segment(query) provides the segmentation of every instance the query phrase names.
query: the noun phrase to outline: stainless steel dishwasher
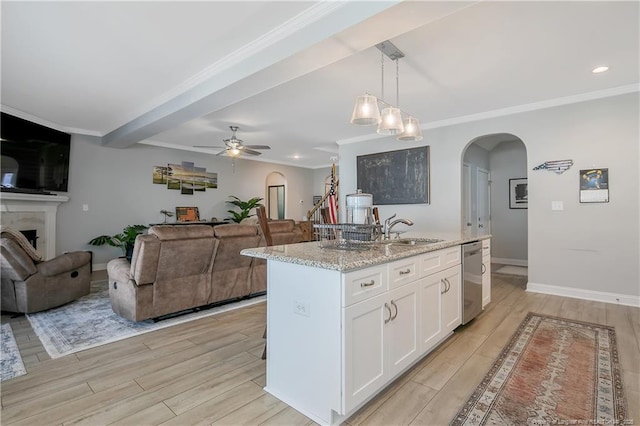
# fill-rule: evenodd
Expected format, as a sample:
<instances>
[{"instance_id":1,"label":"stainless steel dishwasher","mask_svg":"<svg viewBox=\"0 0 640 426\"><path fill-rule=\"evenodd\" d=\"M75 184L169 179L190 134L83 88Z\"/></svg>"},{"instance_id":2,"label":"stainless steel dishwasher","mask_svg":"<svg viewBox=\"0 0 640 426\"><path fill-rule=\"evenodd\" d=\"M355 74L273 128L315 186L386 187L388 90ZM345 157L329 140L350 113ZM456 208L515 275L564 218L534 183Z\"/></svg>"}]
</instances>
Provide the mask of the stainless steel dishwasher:
<instances>
[{"instance_id":1,"label":"stainless steel dishwasher","mask_svg":"<svg viewBox=\"0 0 640 426\"><path fill-rule=\"evenodd\" d=\"M478 315L482 310L482 242L476 241L462 245L463 251L463 258L462 267L463 271L462 290L462 324L466 324Z\"/></svg>"}]
</instances>

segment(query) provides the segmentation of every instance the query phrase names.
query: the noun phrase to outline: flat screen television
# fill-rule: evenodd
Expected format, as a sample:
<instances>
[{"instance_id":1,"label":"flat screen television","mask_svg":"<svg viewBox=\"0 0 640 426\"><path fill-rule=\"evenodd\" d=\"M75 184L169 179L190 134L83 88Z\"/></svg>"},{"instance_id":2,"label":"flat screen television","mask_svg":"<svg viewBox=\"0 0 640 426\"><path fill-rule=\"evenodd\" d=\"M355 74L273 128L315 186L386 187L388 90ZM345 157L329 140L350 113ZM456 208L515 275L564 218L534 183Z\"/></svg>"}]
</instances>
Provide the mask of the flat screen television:
<instances>
[{"instance_id":1,"label":"flat screen television","mask_svg":"<svg viewBox=\"0 0 640 426\"><path fill-rule=\"evenodd\" d=\"M0 133L1 133L0 148L1 163L0 172L0 185L3 191L24 192L42 192L57 191L66 192L68 188L68 179L71 135L1 112Z\"/></svg>"}]
</instances>

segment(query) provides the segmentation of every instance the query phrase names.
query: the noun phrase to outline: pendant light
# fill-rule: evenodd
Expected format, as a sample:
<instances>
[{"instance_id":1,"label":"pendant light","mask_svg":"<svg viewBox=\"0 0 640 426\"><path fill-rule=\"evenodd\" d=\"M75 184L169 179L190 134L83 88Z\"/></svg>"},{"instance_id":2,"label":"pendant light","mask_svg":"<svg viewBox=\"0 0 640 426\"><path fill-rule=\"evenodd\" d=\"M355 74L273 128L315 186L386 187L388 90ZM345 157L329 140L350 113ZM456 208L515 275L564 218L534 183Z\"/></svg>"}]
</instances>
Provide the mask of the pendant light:
<instances>
[{"instance_id":1,"label":"pendant light","mask_svg":"<svg viewBox=\"0 0 640 426\"><path fill-rule=\"evenodd\" d=\"M419 141L423 139L422 133L419 122L415 117L410 116L403 121L404 127L404 132L397 136L397 140L404 141Z\"/></svg>"},{"instance_id":2,"label":"pendant light","mask_svg":"<svg viewBox=\"0 0 640 426\"><path fill-rule=\"evenodd\" d=\"M351 124L362 125L377 125L380 121L380 113L378 105L378 101L376 97L367 93L364 95L358 96L353 111L350 122Z\"/></svg>"},{"instance_id":3,"label":"pendant light","mask_svg":"<svg viewBox=\"0 0 640 426\"><path fill-rule=\"evenodd\" d=\"M375 46L381 51L381 99L367 93L357 97L350 122L357 125L372 125L377 124L377 133L383 135L396 135L398 140L405 141L419 141L423 139L422 133L418 119L403 112L399 107L399 59L405 56L394 44L387 40ZM396 63L396 106L391 105L384 101L384 65L385 55ZM379 104L383 107L381 112Z\"/></svg>"},{"instance_id":4,"label":"pendant light","mask_svg":"<svg viewBox=\"0 0 640 426\"><path fill-rule=\"evenodd\" d=\"M398 107L394 107L390 105L382 110L381 116L381 120L378 126L377 131L378 134L389 135L394 135L404 133L404 126L401 111ZM398 63L398 59L395 59L396 65L396 104L399 105L399 76L398 71L399 67Z\"/></svg>"}]
</instances>

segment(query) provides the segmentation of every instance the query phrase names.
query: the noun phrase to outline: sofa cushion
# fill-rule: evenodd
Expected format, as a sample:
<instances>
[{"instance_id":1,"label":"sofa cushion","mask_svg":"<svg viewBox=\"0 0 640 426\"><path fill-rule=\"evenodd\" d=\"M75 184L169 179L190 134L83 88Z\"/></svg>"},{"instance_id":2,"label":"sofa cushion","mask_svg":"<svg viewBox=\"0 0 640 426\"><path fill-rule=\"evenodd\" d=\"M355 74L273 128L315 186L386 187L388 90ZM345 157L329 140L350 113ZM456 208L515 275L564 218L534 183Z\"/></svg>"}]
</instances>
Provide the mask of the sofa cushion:
<instances>
[{"instance_id":1,"label":"sofa cushion","mask_svg":"<svg viewBox=\"0 0 640 426\"><path fill-rule=\"evenodd\" d=\"M276 233L292 232L294 229L295 221L288 219L272 221L268 222L269 229L272 235Z\"/></svg>"},{"instance_id":2,"label":"sofa cushion","mask_svg":"<svg viewBox=\"0 0 640 426\"><path fill-rule=\"evenodd\" d=\"M221 225L214 227L214 234L216 238L227 238L243 236L254 236L258 235L258 228L254 225L230 224Z\"/></svg>"},{"instance_id":3,"label":"sofa cushion","mask_svg":"<svg viewBox=\"0 0 640 426\"><path fill-rule=\"evenodd\" d=\"M208 225L156 225L158 226L153 226L149 229L148 234L157 236L159 240L164 241L182 239L202 238L213 237L213 230L214 228Z\"/></svg>"}]
</instances>

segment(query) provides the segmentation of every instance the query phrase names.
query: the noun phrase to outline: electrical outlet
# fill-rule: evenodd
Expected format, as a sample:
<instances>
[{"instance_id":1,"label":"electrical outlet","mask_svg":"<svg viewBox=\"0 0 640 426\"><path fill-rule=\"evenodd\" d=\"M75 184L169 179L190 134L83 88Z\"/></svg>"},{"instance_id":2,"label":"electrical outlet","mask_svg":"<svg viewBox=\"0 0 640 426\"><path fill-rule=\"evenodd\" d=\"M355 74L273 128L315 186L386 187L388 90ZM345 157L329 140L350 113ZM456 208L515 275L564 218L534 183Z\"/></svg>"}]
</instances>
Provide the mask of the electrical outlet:
<instances>
[{"instance_id":1,"label":"electrical outlet","mask_svg":"<svg viewBox=\"0 0 640 426\"><path fill-rule=\"evenodd\" d=\"M563 201L552 201L551 206L552 211L560 211L564 210L563 203Z\"/></svg>"},{"instance_id":2,"label":"electrical outlet","mask_svg":"<svg viewBox=\"0 0 640 426\"><path fill-rule=\"evenodd\" d=\"M310 306L308 302L303 300L295 299L294 300L294 308L293 312L296 314L307 317L311 316L310 315Z\"/></svg>"}]
</instances>

